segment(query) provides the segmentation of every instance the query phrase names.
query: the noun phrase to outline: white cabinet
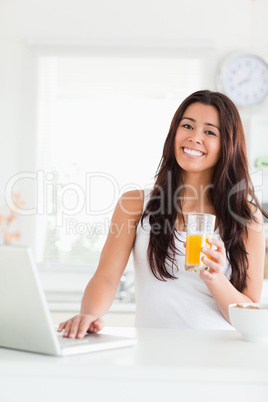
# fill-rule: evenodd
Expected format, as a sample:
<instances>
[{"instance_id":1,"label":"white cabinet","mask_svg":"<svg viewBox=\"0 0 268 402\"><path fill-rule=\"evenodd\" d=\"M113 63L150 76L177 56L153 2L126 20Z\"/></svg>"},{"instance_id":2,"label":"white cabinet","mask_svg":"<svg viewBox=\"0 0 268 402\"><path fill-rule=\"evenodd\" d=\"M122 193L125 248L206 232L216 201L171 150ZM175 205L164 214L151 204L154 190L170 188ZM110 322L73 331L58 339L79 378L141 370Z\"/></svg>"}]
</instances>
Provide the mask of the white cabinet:
<instances>
[{"instance_id":1,"label":"white cabinet","mask_svg":"<svg viewBox=\"0 0 268 402\"><path fill-rule=\"evenodd\" d=\"M114 327L133 327L135 319L135 304L127 304L129 303L123 304L115 303L108 312L104 315L103 319L105 323L105 326ZM65 308L59 303L57 307L55 304L50 306L50 310L52 318L54 324L57 325L61 322L66 320L77 314L79 311L80 306L77 304L72 304L70 303L68 308Z\"/></svg>"},{"instance_id":2,"label":"white cabinet","mask_svg":"<svg viewBox=\"0 0 268 402\"><path fill-rule=\"evenodd\" d=\"M105 321L105 326L110 327L132 327L134 326L135 314L133 313L117 313L109 312L103 317L104 323ZM61 322L66 320L73 316L76 313L70 312L51 312L52 319L54 324L57 325Z\"/></svg>"},{"instance_id":3,"label":"white cabinet","mask_svg":"<svg viewBox=\"0 0 268 402\"><path fill-rule=\"evenodd\" d=\"M256 161L260 158L267 157L268 161L268 116L260 116L256 115L250 116L244 116L241 114L244 126L246 136L247 148L249 162L252 168L258 168L256 165ZM267 166L263 168L268 170L268 163Z\"/></svg>"},{"instance_id":4,"label":"white cabinet","mask_svg":"<svg viewBox=\"0 0 268 402\"><path fill-rule=\"evenodd\" d=\"M247 152L252 180L259 199L262 202L268 203L268 116L267 112L255 110L250 112L240 111L241 118L243 123L246 138ZM261 158L267 160L267 166L256 166L256 162Z\"/></svg>"},{"instance_id":5,"label":"white cabinet","mask_svg":"<svg viewBox=\"0 0 268 402\"><path fill-rule=\"evenodd\" d=\"M51 271L41 270L39 272L42 284L44 289L48 304L54 324L56 325L76 315L80 310L80 306L82 298L83 292L89 279L89 274L86 272ZM109 311L108 311L103 318L106 326L117 327L130 327L134 326L136 308L135 303L122 302L115 300Z\"/></svg>"}]
</instances>

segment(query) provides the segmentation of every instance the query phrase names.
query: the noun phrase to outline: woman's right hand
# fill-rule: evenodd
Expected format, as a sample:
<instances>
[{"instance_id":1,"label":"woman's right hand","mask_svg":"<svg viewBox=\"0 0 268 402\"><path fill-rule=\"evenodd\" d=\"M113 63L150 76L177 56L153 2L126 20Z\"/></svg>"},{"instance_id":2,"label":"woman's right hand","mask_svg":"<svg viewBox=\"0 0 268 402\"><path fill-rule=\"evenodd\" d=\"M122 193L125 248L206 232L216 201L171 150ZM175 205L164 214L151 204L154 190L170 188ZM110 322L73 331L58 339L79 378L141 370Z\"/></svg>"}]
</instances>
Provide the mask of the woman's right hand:
<instances>
[{"instance_id":1,"label":"woman's right hand","mask_svg":"<svg viewBox=\"0 0 268 402\"><path fill-rule=\"evenodd\" d=\"M88 332L92 332L96 333L102 329L104 325L104 323L102 319L93 315L79 314L64 322L60 323L58 328L58 332L62 332L64 329L63 337L76 338L82 339Z\"/></svg>"}]
</instances>

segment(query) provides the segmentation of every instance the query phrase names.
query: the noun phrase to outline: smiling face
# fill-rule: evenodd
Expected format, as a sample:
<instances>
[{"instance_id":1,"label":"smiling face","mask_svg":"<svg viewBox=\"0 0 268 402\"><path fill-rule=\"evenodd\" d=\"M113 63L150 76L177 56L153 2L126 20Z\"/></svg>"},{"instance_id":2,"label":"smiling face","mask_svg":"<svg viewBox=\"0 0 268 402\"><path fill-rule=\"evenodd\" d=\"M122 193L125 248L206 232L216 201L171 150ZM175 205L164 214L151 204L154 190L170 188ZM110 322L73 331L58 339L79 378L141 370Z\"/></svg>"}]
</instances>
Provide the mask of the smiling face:
<instances>
[{"instance_id":1,"label":"smiling face","mask_svg":"<svg viewBox=\"0 0 268 402\"><path fill-rule=\"evenodd\" d=\"M211 175L215 165L219 160L221 148L220 129L220 120L218 110L213 106L197 102L189 105L186 109L178 126L175 137L174 146L175 157L178 164L185 172L196 173L206 172Z\"/></svg>"}]
</instances>

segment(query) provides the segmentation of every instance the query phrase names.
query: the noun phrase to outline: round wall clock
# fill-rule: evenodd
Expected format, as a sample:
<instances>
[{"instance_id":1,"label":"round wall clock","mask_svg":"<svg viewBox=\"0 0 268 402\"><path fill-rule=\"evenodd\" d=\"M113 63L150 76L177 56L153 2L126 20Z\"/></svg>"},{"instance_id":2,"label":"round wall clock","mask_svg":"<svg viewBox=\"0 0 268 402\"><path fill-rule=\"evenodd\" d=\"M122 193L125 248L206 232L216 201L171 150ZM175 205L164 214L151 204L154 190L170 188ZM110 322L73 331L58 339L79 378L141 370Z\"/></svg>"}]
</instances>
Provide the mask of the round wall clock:
<instances>
[{"instance_id":1,"label":"round wall clock","mask_svg":"<svg viewBox=\"0 0 268 402\"><path fill-rule=\"evenodd\" d=\"M260 103L265 99L268 94L268 65L265 60L253 54L240 54L231 57L222 64L219 74L219 89L224 93L238 106L248 106Z\"/></svg>"}]
</instances>

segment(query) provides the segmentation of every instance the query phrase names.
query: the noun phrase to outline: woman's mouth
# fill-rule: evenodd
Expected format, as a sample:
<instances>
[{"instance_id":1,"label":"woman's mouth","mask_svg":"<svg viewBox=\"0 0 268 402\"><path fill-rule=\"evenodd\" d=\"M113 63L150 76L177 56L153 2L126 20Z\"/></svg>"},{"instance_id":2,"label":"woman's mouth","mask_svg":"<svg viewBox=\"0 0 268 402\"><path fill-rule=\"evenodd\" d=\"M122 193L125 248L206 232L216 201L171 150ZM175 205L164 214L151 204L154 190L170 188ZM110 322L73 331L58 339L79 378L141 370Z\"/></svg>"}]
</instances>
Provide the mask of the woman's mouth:
<instances>
[{"instance_id":1,"label":"woman's mouth","mask_svg":"<svg viewBox=\"0 0 268 402\"><path fill-rule=\"evenodd\" d=\"M202 157L202 156L206 154L205 153L201 151L188 148L184 147L182 147L183 152L187 155L191 157L197 158Z\"/></svg>"}]
</instances>

